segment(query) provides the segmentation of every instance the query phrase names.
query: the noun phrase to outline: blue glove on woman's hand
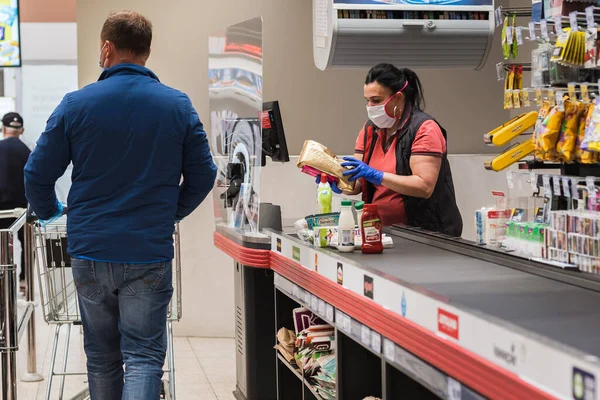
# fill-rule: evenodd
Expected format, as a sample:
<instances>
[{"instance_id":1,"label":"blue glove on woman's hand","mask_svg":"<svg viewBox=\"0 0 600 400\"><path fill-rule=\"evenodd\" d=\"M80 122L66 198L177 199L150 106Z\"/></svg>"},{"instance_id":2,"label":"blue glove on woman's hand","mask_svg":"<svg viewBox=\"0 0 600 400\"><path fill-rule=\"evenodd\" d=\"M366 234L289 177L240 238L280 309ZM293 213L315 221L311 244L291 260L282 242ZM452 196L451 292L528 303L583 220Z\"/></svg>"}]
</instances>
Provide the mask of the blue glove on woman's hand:
<instances>
[{"instance_id":1,"label":"blue glove on woman's hand","mask_svg":"<svg viewBox=\"0 0 600 400\"><path fill-rule=\"evenodd\" d=\"M356 159L352 157L344 157L345 162L340 165L343 167L351 167L352 169L343 172L343 176L349 176L349 181L354 181L358 179L363 178L372 184L381 185L383 178L384 173L371 167L365 163Z\"/></svg>"},{"instance_id":2,"label":"blue glove on woman's hand","mask_svg":"<svg viewBox=\"0 0 600 400\"><path fill-rule=\"evenodd\" d=\"M334 193L338 194L342 194L342 190L338 188L337 184L334 182L329 182L331 188ZM321 181L321 177L317 175L316 180L317 186Z\"/></svg>"}]
</instances>

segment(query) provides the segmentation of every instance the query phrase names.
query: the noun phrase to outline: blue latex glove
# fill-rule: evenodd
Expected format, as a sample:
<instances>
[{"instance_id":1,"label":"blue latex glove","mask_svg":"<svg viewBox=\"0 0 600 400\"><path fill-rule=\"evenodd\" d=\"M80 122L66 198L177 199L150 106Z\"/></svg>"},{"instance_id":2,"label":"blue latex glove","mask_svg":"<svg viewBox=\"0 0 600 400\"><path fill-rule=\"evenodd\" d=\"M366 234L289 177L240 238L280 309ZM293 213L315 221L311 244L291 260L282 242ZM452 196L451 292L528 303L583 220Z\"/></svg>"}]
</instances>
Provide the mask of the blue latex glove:
<instances>
[{"instance_id":1,"label":"blue latex glove","mask_svg":"<svg viewBox=\"0 0 600 400\"><path fill-rule=\"evenodd\" d=\"M350 181L354 181L358 179L363 178L372 184L381 185L383 178L384 173L371 167L365 163L356 159L352 157L344 157L345 162L340 165L343 167L348 167L353 168L343 172L343 176L348 176Z\"/></svg>"},{"instance_id":2,"label":"blue latex glove","mask_svg":"<svg viewBox=\"0 0 600 400\"><path fill-rule=\"evenodd\" d=\"M334 182L329 182L331 188L334 193L338 194L342 194L342 190L338 188L337 184ZM321 181L321 177L317 175L316 180L317 186Z\"/></svg>"},{"instance_id":3,"label":"blue latex glove","mask_svg":"<svg viewBox=\"0 0 600 400\"><path fill-rule=\"evenodd\" d=\"M40 224L43 228L44 227L59 219L64 213L65 208L63 204L57 201L57 206L58 210L56 214L54 216L47 220L40 220Z\"/></svg>"}]
</instances>

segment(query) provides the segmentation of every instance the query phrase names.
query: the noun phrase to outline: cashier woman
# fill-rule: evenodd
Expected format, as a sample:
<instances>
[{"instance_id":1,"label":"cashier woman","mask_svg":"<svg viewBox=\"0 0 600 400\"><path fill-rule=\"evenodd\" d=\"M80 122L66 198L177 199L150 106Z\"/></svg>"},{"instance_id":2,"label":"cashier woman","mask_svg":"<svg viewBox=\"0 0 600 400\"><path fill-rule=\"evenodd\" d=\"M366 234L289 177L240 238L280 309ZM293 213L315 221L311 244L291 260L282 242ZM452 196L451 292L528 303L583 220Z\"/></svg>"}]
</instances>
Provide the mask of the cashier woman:
<instances>
[{"instance_id":1,"label":"cashier woman","mask_svg":"<svg viewBox=\"0 0 600 400\"><path fill-rule=\"evenodd\" d=\"M461 236L463 223L456 201L450 167L447 154L446 131L430 116L422 111L424 105L423 90L418 76L411 70L398 68L389 64L378 64L368 72L364 86L364 96L367 102L368 120L358 135L354 157L346 157L342 166L351 168L343 174L356 183L355 190L344 194L353 195L361 193L364 202L376 204L385 226L402 224L457 237Z\"/></svg>"}]
</instances>

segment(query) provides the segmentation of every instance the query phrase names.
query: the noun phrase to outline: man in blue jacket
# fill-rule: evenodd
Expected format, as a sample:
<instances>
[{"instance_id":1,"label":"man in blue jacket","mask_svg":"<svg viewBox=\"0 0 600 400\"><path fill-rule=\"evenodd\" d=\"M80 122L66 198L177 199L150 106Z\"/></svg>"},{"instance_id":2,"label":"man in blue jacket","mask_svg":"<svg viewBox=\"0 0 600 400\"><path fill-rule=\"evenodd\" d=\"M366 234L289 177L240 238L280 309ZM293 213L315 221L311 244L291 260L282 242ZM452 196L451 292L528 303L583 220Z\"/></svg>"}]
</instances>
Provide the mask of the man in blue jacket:
<instances>
[{"instance_id":1,"label":"man in blue jacket","mask_svg":"<svg viewBox=\"0 0 600 400\"><path fill-rule=\"evenodd\" d=\"M145 17L134 12L118 12L110 14L101 31L100 67L104 70L97 82L67 95L51 116L25 168L26 197L40 220L50 220L60 215L62 208L55 194L55 183L72 161L72 185L68 199L68 251L72 258L73 275L79 296L91 398L95 400L159 400L166 349L166 315L172 294L173 224L189 215L205 198L212 188L217 173L203 126L188 97L184 94L160 83L156 75L144 66L151 52L152 25Z\"/></svg>"}]
</instances>

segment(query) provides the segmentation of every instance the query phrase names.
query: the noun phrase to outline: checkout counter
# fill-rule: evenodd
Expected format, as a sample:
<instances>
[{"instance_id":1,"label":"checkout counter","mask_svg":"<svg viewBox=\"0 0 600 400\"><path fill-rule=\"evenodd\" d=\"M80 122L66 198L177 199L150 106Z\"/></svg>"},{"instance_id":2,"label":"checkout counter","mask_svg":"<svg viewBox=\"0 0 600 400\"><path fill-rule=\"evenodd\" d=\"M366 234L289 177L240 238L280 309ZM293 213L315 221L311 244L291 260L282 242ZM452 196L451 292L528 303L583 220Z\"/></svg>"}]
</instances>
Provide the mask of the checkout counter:
<instances>
[{"instance_id":1,"label":"checkout counter","mask_svg":"<svg viewBox=\"0 0 600 400\"><path fill-rule=\"evenodd\" d=\"M263 343L253 342L250 346L263 346L252 351L257 360L247 360L248 368L261 357L277 366L270 393L248 399L294 399L319 398L306 379L296 373L273 348L276 343L275 333L290 319L292 309L302 305L335 327L337 363L337 399L362 399L369 396L385 399L411 398L478 399L600 399L595 377L600 375L600 319L597 307L600 303L600 282L577 273L557 269L475 245L465 241L427 234L416 230L395 227L387 232L394 240L394 247L379 255L343 254L333 250L317 248L281 231L265 231L269 238L270 250L246 248L243 242L219 229L215 235L215 244L236 260L236 264L252 265L260 254L262 275L273 281L274 293L267 286L255 287L255 293L245 292L246 298L260 298L270 305L260 310L261 318L269 327L259 331L267 337ZM245 312L246 328L251 314ZM268 369L261 371L263 383Z\"/></svg>"},{"instance_id":2,"label":"checkout counter","mask_svg":"<svg viewBox=\"0 0 600 400\"><path fill-rule=\"evenodd\" d=\"M589 275L558 269L462 241L397 227L385 232L393 238L394 246L377 255L348 254L313 246L284 231L277 223L263 223L271 213L260 209L260 169L267 154L275 161L289 161L278 103L262 103L262 19L256 18L227 28L209 39L209 93L211 116L211 144L219 172L214 194L216 228L214 244L234 260L237 381L236 399L244 400L292 400L325 398L311 380L275 349L279 328L294 329L293 310L304 307L334 328L335 362L335 399L361 400L370 396L381 399L441 399L458 400L484 399L519 400L552 399L600 400L596 377L600 377L600 280Z\"/></svg>"}]
</instances>

